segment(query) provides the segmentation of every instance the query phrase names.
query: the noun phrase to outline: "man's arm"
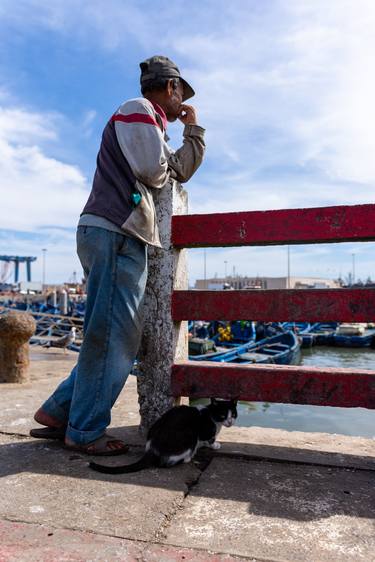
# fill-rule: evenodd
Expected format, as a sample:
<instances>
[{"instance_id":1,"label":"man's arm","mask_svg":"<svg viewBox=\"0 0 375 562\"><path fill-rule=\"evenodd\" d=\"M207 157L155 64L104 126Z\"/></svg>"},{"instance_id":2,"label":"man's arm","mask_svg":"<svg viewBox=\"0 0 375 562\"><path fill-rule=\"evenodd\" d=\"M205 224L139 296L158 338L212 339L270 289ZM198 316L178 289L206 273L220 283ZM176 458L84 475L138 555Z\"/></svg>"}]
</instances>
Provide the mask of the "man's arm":
<instances>
[{"instance_id":1,"label":"man's arm","mask_svg":"<svg viewBox=\"0 0 375 562\"><path fill-rule=\"evenodd\" d=\"M169 157L168 164L171 169L171 176L179 181L183 183L188 181L200 165L203 159L205 148L204 136L205 130L197 124L197 120L194 107L189 105L183 104L181 110L180 120L185 126L183 134L184 138L182 147L175 152Z\"/></svg>"},{"instance_id":2,"label":"man's arm","mask_svg":"<svg viewBox=\"0 0 375 562\"><path fill-rule=\"evenodd\" d=\"M200 165L203 159L205 148L205 144L203 136L205 130L201 127L197 125L185 125L184 132L183 131L184 138L182 147L170 156L168 160L168 164L171 169L171 176L179 181L183 183L188 181Z\"/></svg>"},{"instance_id":3,"label":"man's arm","mask_svg":"<svg viewBox=\"0 0 375 562\"><path fill-rule=\"evenodd\" d=\"M187 182L202 162L205 146L203 138L205 129L195 124L195 112L191 106L182 106L183 113L180 118L181 122L185 124L184 133L184 139L182 147L175 152L167 144L152 109L146 100L140 99L135 99L124 104L113 118L115 122L116 136L124 155L137 179L147 186L155 188L162 188L167 182L170 176L181 182Z\"/></svg>"},{"instance_id":4,"label":"man's arm","mask_svg":"<svg viewBox=\"0 0 375 562\"><path fill-rule=\"evenodd\" d=\"M172 151L164 140L162 132L152 110L147 102L140 99L135 99L124 104L113 118L115 122L116 135L122 151L130 166L136 178L149 187L161 188L165 185L169 178L170 174L168 167L168 159Z\"/></svg>"}]
</instances>

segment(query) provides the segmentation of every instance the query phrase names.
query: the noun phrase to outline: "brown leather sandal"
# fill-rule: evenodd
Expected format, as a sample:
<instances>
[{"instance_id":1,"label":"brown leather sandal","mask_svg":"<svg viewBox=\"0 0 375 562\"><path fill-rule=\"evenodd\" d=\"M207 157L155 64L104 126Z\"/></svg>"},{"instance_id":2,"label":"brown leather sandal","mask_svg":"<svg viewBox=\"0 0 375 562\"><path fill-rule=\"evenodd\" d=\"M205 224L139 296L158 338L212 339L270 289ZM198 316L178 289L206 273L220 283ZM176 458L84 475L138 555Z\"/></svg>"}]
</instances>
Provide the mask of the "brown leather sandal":
<instances>
[{"instance_id":1,"label":"brown leather sandal","mask_svg":"<svg viewBox=\"0 0 375 562\"><path fill-rule=\"evenodd\" d=\"M120 455L125 453L129 450L129 446L122 442L123 441L107 434L104 434L103 436L92 442L87 444L81 445L70 443L65 442L65 448L69 450L95 456L115 456ZM114 442L120 442L123 446L120 448L115 448L113 449L107 446Z\"/></svg>"}]
</instances>

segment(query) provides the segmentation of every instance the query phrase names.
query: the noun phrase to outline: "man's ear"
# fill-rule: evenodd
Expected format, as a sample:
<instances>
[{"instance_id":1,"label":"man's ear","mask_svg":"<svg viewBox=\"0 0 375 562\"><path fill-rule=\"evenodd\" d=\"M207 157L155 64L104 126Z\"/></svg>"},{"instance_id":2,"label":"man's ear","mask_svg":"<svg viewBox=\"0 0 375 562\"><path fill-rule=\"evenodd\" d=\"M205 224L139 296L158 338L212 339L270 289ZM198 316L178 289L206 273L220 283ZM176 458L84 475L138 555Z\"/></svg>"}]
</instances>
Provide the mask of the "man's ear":
<instances>
[{"instance_id":1,"label":"man's ear","mask_svg":"<svg viewBox=\"0 0 375 562\"><path fill-rule=\"evenodd\" d=\"M211 404L213 405L217 405L217 401L216 398L211 398L210 401L211 399Z\"/></svg>"},{"instance_id":2,"label":"man's ear","mask_svg":"<svg viewBox=\"0 0 375 562\"><path fill-rule=\"evenodd\" d=\"M171 96L175 90L174 83L173 79L169 79L167 82L167 92L168 96Z\"/></svg>"}]
</instances>

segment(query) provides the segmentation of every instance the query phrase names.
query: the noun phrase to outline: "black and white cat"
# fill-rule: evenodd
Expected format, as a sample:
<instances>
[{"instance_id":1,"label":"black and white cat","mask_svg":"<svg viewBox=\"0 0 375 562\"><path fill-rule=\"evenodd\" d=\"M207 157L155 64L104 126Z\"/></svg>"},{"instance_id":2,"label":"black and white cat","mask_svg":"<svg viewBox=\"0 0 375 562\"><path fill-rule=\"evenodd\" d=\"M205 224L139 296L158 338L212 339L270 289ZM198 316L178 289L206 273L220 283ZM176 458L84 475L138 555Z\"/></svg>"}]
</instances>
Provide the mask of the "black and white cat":
<instances>
[{"instance_id":1,"label":"black and white cat","mask_svg":"<svg viewBox=\"0 0 375 562\"><path fill-rule=\"evenodd\" d=\"M105 473L116 474L136 472L149 467L169 467L183 462L187 463L191 461L199 447L208 446L214 449L219 449L220 445L215 439L222 426L229 427L233 424L237 416L236 401L228 401L211 399L210 405L203 407L181 406L174 407L161 416L149 430L144 455L136 462L130 465L114 466L106 466L90 462L89 466L94 470Z\"/></svg>"}]
</instances>

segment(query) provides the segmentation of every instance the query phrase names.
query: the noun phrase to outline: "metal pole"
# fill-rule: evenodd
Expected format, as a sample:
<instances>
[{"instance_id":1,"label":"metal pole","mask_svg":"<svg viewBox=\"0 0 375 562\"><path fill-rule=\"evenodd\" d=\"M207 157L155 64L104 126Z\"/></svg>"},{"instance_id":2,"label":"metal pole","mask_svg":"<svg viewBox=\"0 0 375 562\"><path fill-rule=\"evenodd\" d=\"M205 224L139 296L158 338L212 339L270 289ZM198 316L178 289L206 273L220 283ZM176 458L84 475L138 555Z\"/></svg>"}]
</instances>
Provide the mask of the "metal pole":
<instances>
[{"instance_id":1,"label":"metal pole","mask_svg":"<svg viewBox=\"0 0 375 562\"><path fill-rule=\"evenodd\" d=\"M204 248L204 288L206 291L207 287L207 279L206 262L206 248Z\"/></svg>"},{"instance_id":2,"label":"metal pole","mask_svg":"<svg viewBox=\"0 0 375 562\"><path fill-rule=\"evenodd\" d=\"M227 263L229 263L225 260L224 262L225 266L225 281L227 278Z\"/></svg>"},{"instance_id":3,"label":"metal pole","mask_svg":"<svg viewBox=\"0 0 375 562\"><path fill-rule=\"evenodd\" d=\"M17 257L15 260L15 283L18 283L19 277L19 260Z\"/></svg>"},{"instance_id":4,"label":"metal pole","mask_svg":"<svg viewBox=\"0 0 375 562\"><path fill-rule=\"evenodd\" d=\"M355 283L355 253L353 253L352 256L352 285L356 284Z\"/></svg>"},{"instance_id":5,"label":"metal pole","mask_svg":"<svg viewBox=\"0 0 375 562\"><path fill-rule=\"evenodd\" d=\"M26 261L27 275L27 281L30 282L31 282L31 262L28 258Z\"/></svg>"},{"instance_id":6,"label":"metal pole","mask_svg":"<svg viewBox=\"0 0 375 562\"><path fill-rule=\"evenodd\" d=\"M290 247L288 244L287 249L287 289L290 289Z\"/></svg>"},{"instance_id":7,"label":"metal pole","mask_svg":"<svg viewBox=\"0 0 375 562\"><path fill-rule=\"evenodd\" d=\"M42 284L44 288L45 282L45 271L46 253L47 249L42 249L43 254L42 267Z\"/></svg>"}]
</instances>

